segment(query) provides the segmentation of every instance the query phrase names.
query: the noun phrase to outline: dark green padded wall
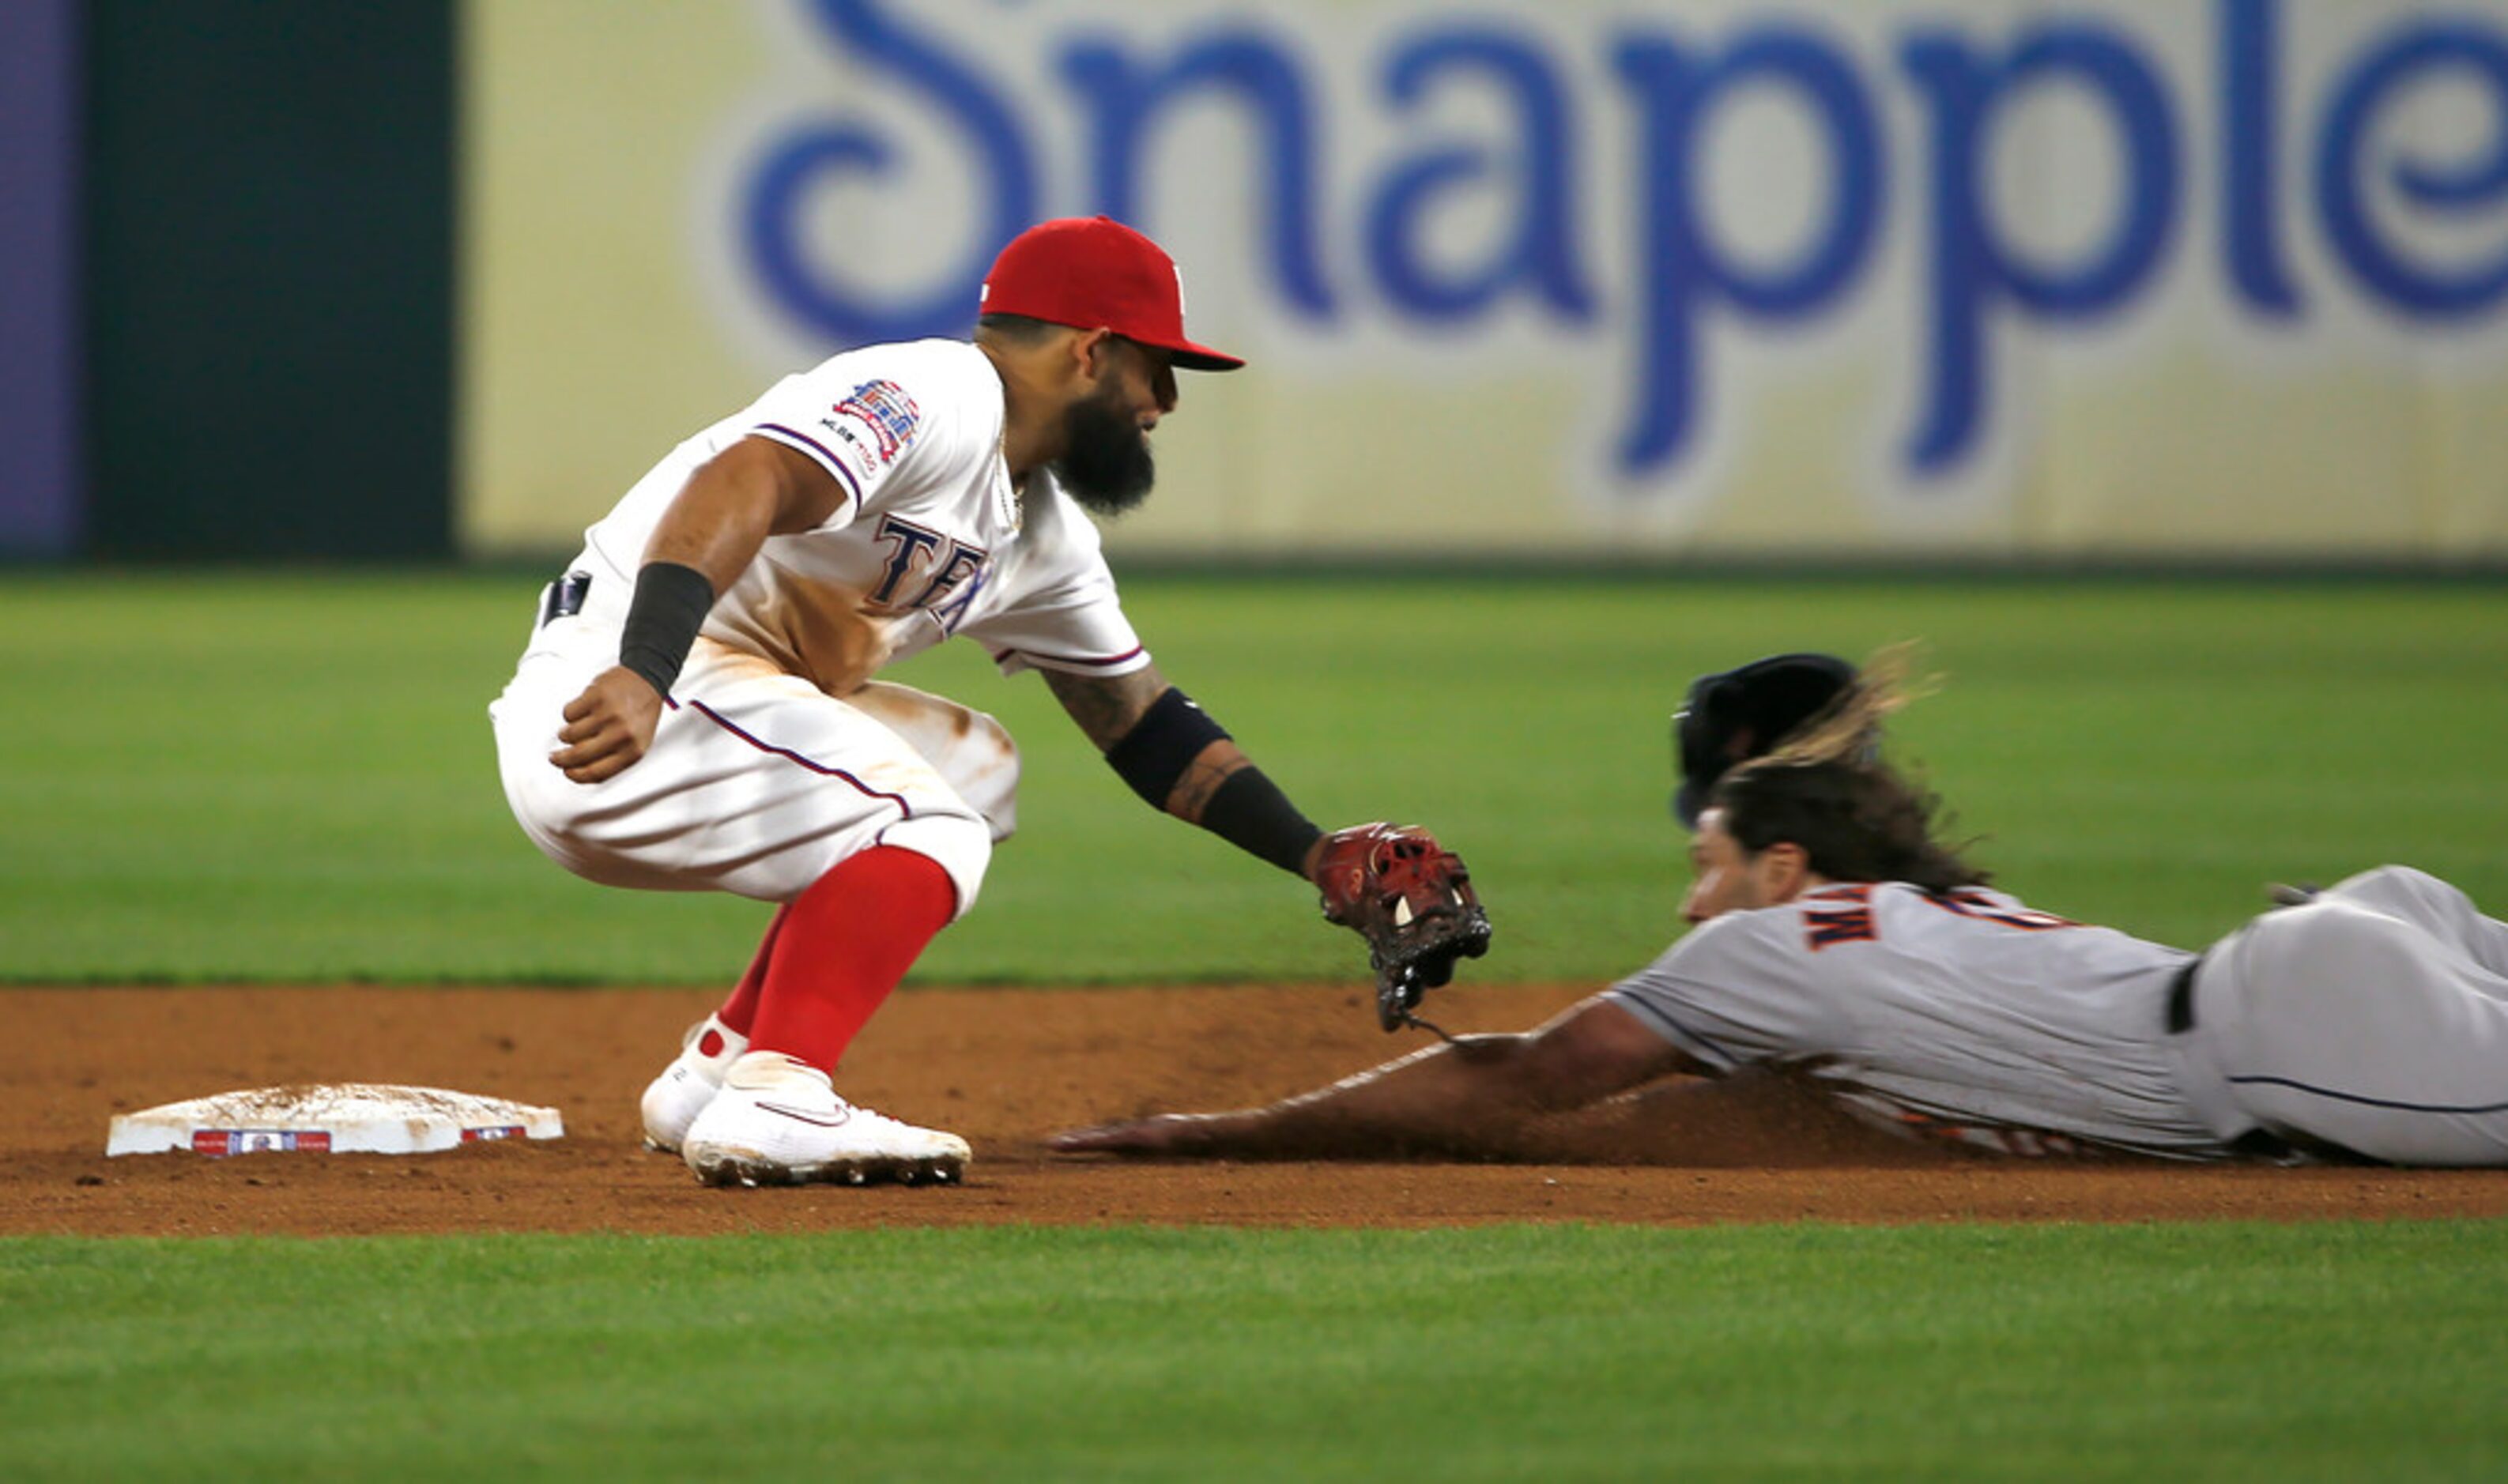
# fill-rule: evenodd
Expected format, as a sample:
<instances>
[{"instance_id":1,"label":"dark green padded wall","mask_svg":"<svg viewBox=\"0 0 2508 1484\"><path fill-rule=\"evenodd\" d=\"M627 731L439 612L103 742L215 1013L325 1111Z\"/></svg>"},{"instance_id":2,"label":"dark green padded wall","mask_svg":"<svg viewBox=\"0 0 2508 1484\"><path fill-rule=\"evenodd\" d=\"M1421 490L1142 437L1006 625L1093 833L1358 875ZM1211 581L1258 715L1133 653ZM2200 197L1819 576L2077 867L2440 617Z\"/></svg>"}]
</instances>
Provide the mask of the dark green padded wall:
<instances>
[{"instance_id":1,"label":"dark green padded wall","mask_svg":"<svg viewBox=\"0 0 2508 1484\"><path fill-rule=\"evenodd\" d=\"M432 559L450 553L454 65L453 0L92 0L86 15L90 554L108 559Z\"/></svg>"}]
</instances>

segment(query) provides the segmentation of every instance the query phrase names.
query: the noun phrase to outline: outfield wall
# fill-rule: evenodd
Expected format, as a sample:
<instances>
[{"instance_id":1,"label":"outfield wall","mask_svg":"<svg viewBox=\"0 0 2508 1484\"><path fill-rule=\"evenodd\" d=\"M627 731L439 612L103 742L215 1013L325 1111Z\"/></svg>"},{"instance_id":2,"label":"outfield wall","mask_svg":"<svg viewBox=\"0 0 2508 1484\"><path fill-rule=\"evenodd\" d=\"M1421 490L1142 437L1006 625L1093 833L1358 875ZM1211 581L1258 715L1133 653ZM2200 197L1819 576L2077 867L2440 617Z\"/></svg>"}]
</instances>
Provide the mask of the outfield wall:
<instances>
[{"instance_id":1,"label":"outfield wall","mask_svg":"<svg viewBox=\"0 0 2508 1484\"><path fill-rule=\"evenodd\" d=\"M451 553L453 12L451 0L0 0L0 560L441 560Z\"/></svg>"},{"instance_id":2,"label":"outfield wall","mask_svg":"<svg viewBox=\"0 0 2508 1484\"><path fill-rule=\"evenodd\" d=\"M1160 235L1182 260L1196 333L1253 358L1242 375L1188 380L1183 415L1162 430L1162 494L1112 537L1119 551L1185 556L1374 555L2501 561L2508 543L2508 0L1877 0L1853 6L1528 4L1461 10L1430 0L1181 0L1165 5L788 0L611 6L599 0L472 0L463 13L462 367L456 510L463 549L487 555L561 549L673 441L830 349L886 337L964 333L982 268L997 242L1033 217L1103 209Z\"/></svg>"},{"instance_id":3,"label":"outfield wall","mask_svg":"<svg viewBox=\"0 0 2508 1484\"><path fill-rule=\"evenodd\" d=\"M55 557L74 549L80 534L77 273L78 80L75 66L77 20L71 0L16 0L0 7L0 339L11 363L0 382L0 557Z\"/></svg>"},{"instance_id":4,"label":"outfield wall","mask_svg":"<svg viewBox=\"0 0 2508 1484\"><path fill-rule=\"evenodd\" d=\"M450 7L435 0L89 0L81 7L86 163L83 181L85 524L90 552L154 561L445 557L452 549L450 455L454 57Z\"/></svg>"},{"instance_id":5,"label":"outfield wall","mask_svg":"<svg viewBox=\"0 0 2508 1484\"><path fill-rule=\"evenodd\" d=\"M792 368L868 338L959 333L992 246L1035 216L1103 209L1150 226L1184 259L1198 330L1255 358L1242 376L1197 380L1161 440L1167 488L1112 539L1131 559L1803 561L2508 564L2508 0L1876 0L1816 8L1766 0L1513 1L1465 10L1422 0L22 0L0 22L0 558L543 557L562 550L663 448Z\"/></svg>"}]
</instances>

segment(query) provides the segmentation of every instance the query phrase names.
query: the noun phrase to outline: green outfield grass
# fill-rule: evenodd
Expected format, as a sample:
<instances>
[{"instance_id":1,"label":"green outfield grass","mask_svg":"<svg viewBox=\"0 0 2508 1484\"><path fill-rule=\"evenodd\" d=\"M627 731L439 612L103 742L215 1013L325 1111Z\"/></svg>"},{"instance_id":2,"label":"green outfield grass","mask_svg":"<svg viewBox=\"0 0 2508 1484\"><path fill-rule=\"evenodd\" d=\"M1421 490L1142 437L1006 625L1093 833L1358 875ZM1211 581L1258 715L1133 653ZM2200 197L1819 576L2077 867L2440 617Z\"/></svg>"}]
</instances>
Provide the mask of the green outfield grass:
<instances>
[{"instance_id":1,"label":"green outfield grass","mask_svg":"<svg viewBox=\"0 0 2508 1484\"><path fill-rule=\"evenodd\" d=\"M1481 980L1608 980L1651 957L1673 931L1678 843L1665 822L1666 716L1688 675L1786 646L1862 651L1895 638L1929 638L1950 688L1902 718L1903 753L1926 764L2008 884L2047 907L2192 945L2239 922L2266 877L2330 878L2390 858L2423 863L2494 901L2508 896L2507 595L2483 588L2363 584L1372 579L1137 581L1126 602L1167 673L1206 703L1322 822L1393 816L1430 822L1468 855L1499 926ZM186 979L719 982L743 963L764 909L732 899L612 892L576 882L535 854L506 817L483 714L521 641L537 584L526 575L231 574L10 578L0 589L0 657L13 682L0 746L0 977L18 982ZM1141 807L1098 761L1032 676L1001 681L973 645L949 644L900 676L997 711L1023 741L1022 834L997 855L980 909L938 943L917 974L925 982L1089 982L1349 977L1353 945L1313 922L1309 892L1276 872Z\"/></svg>"},{"instance_id":2,"label":"green outfield grass","mask_svg":"<svg viewBox=\"0 0 2508 1484\"><path fill-rule=\"evenodd\" d=\"M2508 1360L2508 1225L2432 1222L2386 1228L2319 1225L1688 1230L1496 1228L1414 1234L982 1230L744 1240L494 1238L432 1241L0 1243L0 1430L11 1479L529 1478L1320 1479L1821 1478L2093 1480L2488 1479L2508 1468L2500 1376Z\"/></svg>"},{"instance_id":3,"label":"green outfield grass","mask_svg":"<svg viewBox=\"0 0 2508 1484\"><path fill-rule=\"evenodd\" d=\"M2501 1397L2508 1223L1713 1230L1512 1228L1426 1233L906 1231L715 1242L625 1238L280 1242L0 1241L0 1477L687 1477L2479 1479L2508 1470ZM2253 911L2259 883L2412 859L2507 903L2508 595L2465 585L1361 579L1132 583L1128 605L1162 661L1326 822L1389 815L1432 822L1470 856L1500 927L1481 979L1609 979L1654 954L1672 931L1680 845L1665 822L1665 716L1689 674L1772 650L1930 638L1950 687L1899 725L2008 884L2047 907L2195 944ZM76 578L14 573L0 588L0 658L13 681L0 757L0 977L20 982L241 979L718 982L743 962L764 910L726 898L645 896L585 887L536 856L505 816L482 714L519 645L536 583L528 577L235 573ZM1029 679L1000 682L972 646L950 645L903 676L999 712L1026 744L1023 835L997 857L982 908L935 946L920 978L1038 983L1355 977L1354 943L1315 923L1304 888L1132 801Z\"/></svg>"}]
</instances>

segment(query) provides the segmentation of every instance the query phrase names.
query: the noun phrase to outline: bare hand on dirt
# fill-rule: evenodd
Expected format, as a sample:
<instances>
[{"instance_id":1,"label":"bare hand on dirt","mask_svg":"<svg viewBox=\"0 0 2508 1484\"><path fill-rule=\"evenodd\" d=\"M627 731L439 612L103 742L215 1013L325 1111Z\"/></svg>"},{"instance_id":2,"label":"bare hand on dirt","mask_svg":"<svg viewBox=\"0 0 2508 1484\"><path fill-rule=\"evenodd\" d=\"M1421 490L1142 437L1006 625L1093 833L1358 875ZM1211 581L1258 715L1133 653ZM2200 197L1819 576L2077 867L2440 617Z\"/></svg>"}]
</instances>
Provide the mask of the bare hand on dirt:
<instances>
[{"instance_id":1,"label":"bare hand on dirt","mask_svg":"<svg viewBox=\"0 0 2508 1484\"><path fill-rule=\"evenodd\" d=\"M1061 1154L1104 1153L1122 1155L1188 1154L1206 1148L1214 1135L1213 1118L1203 1115L1165 1114L1062 1132L1049 1140L1049 1147Z\"/></svg>"}]
</instances>

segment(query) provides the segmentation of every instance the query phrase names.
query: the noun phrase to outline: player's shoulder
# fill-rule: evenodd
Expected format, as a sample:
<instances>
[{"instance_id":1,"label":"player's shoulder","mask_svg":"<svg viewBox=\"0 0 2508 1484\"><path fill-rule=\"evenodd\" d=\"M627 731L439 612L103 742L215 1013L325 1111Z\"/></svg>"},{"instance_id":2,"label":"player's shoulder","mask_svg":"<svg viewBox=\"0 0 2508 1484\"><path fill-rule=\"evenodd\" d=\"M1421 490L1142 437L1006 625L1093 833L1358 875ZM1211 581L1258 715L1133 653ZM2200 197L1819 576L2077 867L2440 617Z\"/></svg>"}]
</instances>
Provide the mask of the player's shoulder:
<instances>
[{"instance_id":1,"label":"player's shoulder","mask_svg":"<svg viewBox=\"0 0 2508 1484\"><path fill-rule=\"evenodd\" d=\"M940 387L968 391L981 390L998 396L1003 383L989 357L972 342L940 338L870 345L849 354L864 358L865 363Z\"/></svg>"},{"instance_id":2,"label":"player's shoulder","mask_svg":"<svg viewBox=\"0 0 2508 1484\"><path fill-rule=\"evenodd\" d=\"M1709 1015L1727 1021L1760 1019L1777 1003L1801 1006L1822 992L1802 952L1802 937L1792 906L1727 911L1693 927L1671 943L1653 961L1615 984L1607 993L1630 1004L1689 1016Z\"/></svg>"},{"instance_id":3,"label":"player's shoulder","mask_svg":"<svg viewBox=\"0 0 2508 1484\"><path fill-rule=\"evenodd\" d=\"M1918 890L1899 883L1839 883L1817 887L1772 906L1724 911L1673 943L1665 958L1690 962L1746 959L1763 963L1778 959L1797 959L1835 944L1875 939L1877 917L1897 902L1899 890Z\"/></svg>"},{"instance_id":4,"label":"player's shoulder","mask_svg":"<svg viewBox=\"0 0 2508 1484\"><path fill-rule=\"evenodd\" d=\"M872 344L835 353L804 375L823 383L883 382L906 388L917 400L933 403L935 411L960 412L963 405L988 410L997 419L1001 412L1003 384L989 358L972 343L940 339Z\"/></svg>"},{"instance_id":5,"label":"player's shoulder","mask_svg":"<svg viewBox=\"0 0 2508 1484\"><path fill-rule=\"evenodd\" d=\"M883 374L932 382L987 379L997 387L1000 383L989 360L973 342L940 338L910 341L884 342L837 350L803 372L804 376L836 378Z\"/></svg>"},{"instance_id":6,"label":"player's shoulder","mask_svg":"<svg viewBox=\"0 0 2508 1484\"><path fill-rule=\"evenodd\" d=\"M1761 955L1797 937L1798 913L1794 903L1770 907L1729 910L1694 926L1672 943L1659 960L1665 964L1693 963L1721 958Z\"/></svg>"},{"instance_id":7,"label":"player's shoulder","mask_svg":"<svg viewBox=\"0 0 2508 1484\"><path fill-rule=\"evenodd\" d=\"M1001 382L988 358L970 342L937 339L875 344L838 352L797 377L830 428L875 442L883 463L894 460L909 448L937 443L988 451L997 445L1005 413Z\"/></svg>"},{"instance_id":8,"label":"player's shoulder","mask_svg":"<svg viewBox=\"0 0 2508 1484\"><path fill-rule=\"evenodd\" d=\"M1972 885L1937 890L1905 882L1875 883L1869 889L1870 899L1886 909L1904 911L1920 909L1933 913L1959 916L1982 913L2003 914L2035 914L2035 910L2012 893L1989 886Z\"/></svg>"}]
</instances>

